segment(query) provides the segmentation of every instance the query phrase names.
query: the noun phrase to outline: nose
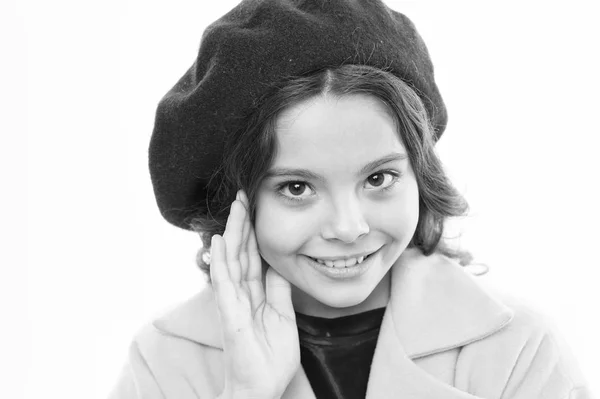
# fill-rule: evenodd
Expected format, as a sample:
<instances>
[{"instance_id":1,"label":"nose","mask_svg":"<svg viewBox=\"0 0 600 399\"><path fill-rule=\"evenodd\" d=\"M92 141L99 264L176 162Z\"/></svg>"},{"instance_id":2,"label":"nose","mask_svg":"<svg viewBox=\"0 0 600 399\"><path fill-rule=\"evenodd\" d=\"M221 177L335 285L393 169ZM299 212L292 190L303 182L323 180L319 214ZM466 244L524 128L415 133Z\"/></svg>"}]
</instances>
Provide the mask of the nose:
<instances>
[{"instance_id":1,"label":"nose","mask_svg":"<svg viewBox=\"0 0 600 399\"><path fill-rule=\"evenodd\" d=\"M369 233L370 229L362 209L359 199L354 195L348 195L342 198L334 199L331 211L330 216L325 218L322 227L321 236L327 240L338 240L347 243L351 243L355 241L359 238Z\"/></svg>"}]
</instances>

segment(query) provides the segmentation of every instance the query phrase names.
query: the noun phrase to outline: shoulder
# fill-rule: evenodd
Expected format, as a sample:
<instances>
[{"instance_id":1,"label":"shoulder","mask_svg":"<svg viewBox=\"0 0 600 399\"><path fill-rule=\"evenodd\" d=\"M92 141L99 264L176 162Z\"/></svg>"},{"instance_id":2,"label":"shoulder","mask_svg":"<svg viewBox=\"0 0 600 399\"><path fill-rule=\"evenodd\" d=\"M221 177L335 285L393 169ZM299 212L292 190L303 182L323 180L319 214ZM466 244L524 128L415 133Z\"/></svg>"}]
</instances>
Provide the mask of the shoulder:
<instances>
[{"instance_id":1,"label":"shoulder","mask_svg":"<svg viewBox=\"0 0 600 399\"><path fill-rule=\"evenodd\" d=\"M579 397L583 398L588 396L569 396L572 392L585 386L585 382L571 351L550 317L523 299L496 290L486 286L487 290L513 311L513 318L505 327L491 335L461 348L457 363L457 379L465 384L481 383L489 388L496 386L497 392L502 392L502 398L540 397L559 398Z\"/></svg>"},{"instance_id":2,"label":"shoulder","mask_svg":"<svg viewBox=\"0 0 600 399\"><path fill-rule=\"evenodd\" d=\"M218 325L218 315L212 307L212 289L206 288L189 299L172 307L137 331L130 345L127 365L120 386L115 392L129 392L134 386L138 389L152 389L152 393L161 391L161 395L153 394L141 397L163 397L191 398L216 396L222 383L222 353ZM121 398L116 394L115 398Z\"/></svg>"},{"instance_id":3,"label":"shoulder","mask_svg":"<svg viewBox=\"0 0 600 399\"><path fill-rule=\"evenodd\" d=\"M220 351L220 348L215 347L210 340L202 340L204 334L211 338L217 334L207 334L207 332L215 332L215 324L217 320L211 318L203 307L206 303L205 298L206 291L202 291L187 300L172 306L144 325L135 333L129 349L130 359L142 361L155 373L168 373L171 369L187 368L189 364L196 363L200 360L209 356L212 351Z\"/></svg>"},{"instance_id":4,"label":"shoulder","mask_svg":"<svg viewBox=\"0 0 600 399\"><path fill-rule=\"evenodd\" d=\"M206 285L203 289L189 298L172 306L139 330L135 336L134 341L142 348L160 348L167 341L171 347L177 343L184 345L195 345L206 348L222 349L218 310L214 298L211 285Z\"/></svg>"}]
</instances>

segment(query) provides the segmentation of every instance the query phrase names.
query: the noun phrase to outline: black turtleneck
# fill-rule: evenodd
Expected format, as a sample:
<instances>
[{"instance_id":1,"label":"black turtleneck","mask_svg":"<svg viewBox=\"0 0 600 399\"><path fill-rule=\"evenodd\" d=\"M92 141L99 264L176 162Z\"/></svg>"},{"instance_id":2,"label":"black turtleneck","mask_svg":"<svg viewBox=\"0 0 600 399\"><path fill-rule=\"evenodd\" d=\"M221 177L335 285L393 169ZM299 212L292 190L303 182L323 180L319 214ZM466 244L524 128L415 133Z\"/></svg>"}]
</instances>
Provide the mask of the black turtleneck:
<instances>
[{"instance_id":1,"label":"black turtleneck","mask_svg":"<svg viewBox=\"0 0 600 399\"><path fill-rule=\"evenodd\" d=\"M331 319L317 317L296 313L296 317L299 334L301 353L301 362L309 381L317 399L361 399L365 398L371 364L385 308L379 308L357 314Z\"/></svg>"}]
</instances>

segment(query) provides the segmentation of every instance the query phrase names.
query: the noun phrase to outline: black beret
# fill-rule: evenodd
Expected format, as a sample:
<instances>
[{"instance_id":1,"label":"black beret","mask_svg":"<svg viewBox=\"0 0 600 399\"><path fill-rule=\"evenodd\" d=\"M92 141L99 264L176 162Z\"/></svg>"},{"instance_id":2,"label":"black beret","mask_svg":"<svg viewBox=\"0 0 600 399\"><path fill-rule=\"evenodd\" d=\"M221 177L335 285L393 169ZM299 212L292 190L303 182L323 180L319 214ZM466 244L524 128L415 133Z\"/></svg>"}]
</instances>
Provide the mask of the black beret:
<instances>
[{"instance_id":1,"label":"black beret","mask_svg":"<svg viewBox=\"0 0 600 399\"><path fill-rule=\"evenodd\" d=\"M444 131L447 120L446 109L434 80L433 68L426 46L409 19L377 0L246 0L205 29L196 61L159 103L149 149L149 167L157 203L164 218L174 225L190 230L189 218L206 212L207 183L221 161L225 138L242 127L246 118L266 90L288 77L345 64L361 64L388 70L412 86L424 102L438 139Z\"/></svg>"}]
</instances>

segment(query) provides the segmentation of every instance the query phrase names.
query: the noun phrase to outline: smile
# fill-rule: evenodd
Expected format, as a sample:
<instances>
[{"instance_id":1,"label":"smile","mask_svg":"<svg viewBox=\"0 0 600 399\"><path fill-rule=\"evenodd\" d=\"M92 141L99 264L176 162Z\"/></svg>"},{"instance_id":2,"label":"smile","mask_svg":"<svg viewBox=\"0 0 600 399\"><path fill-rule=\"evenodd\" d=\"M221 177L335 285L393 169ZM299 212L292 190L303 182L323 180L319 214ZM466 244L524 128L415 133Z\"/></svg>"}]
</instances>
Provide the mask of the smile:
<instances>
[{"instance_id":1,"label":"smile","mask_svg":"<svg viewBox=\"0 0 600 399\"><path fill-rule=\"evenodd\" d=\"M355 254L351 257L346 257L342 256L323 259L310 257L305 255L304 256L310 266L319 273L333 280L342 280L351 281L367 273L373 266L378 264L378 258L380 258L381 247L374 252L370 253Z\"/></svg>"},{"instance_id":2,"label":"smile","mask_svg":"<svg viewBox=\"0 0 600 399\"><path fill-rule=\"evenodd\" d=\"M357 264L361 264L365 260L374 253L372 253L365 256L356 257L341 259L343 258L337 259L329 259L325 260L311 257L311 259L325 266L335 268L345 268L353 266Z\"/></svg>"}]
</instances>

